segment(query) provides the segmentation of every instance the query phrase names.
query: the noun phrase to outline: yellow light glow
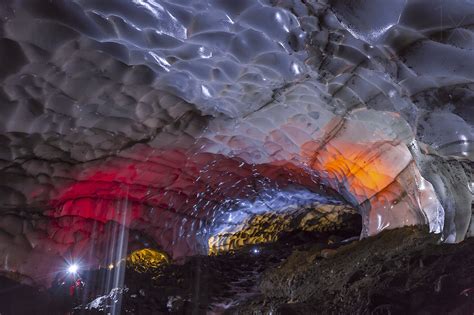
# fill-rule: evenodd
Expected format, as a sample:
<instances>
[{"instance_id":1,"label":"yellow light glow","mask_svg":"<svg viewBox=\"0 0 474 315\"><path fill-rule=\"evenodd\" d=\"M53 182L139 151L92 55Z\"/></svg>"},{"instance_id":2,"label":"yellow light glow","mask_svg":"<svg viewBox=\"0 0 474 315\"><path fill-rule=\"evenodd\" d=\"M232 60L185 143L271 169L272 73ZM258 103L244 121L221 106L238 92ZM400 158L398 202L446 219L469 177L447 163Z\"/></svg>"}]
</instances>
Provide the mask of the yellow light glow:
<instances>
[{"instance_id":1,"label":"yellow light glow","mask_svg":"<svg viewBox=\"0 0 474 315\"><path fill-rule=\"evenodd\" d=\"M169 263L169 259L166 253L155 249L145 248L143 249L137 250L131 253L127 258L127 263L138 272L144 272L153 269L157 268L165 264Z\"/></svg>"},{"instance_id":2,"label":"yellow light glow","mask_svg":"<svg viewBox=\"0 0 474 315\"><path fill-rule=\"evenodd\" d=\"M343 214L348 213L356 213L355 209L347 206L335 205L320 205L311 209L301 210L301 212L295 212L283 214L278 214L270 213L254 216L245 221L237 230L230 232L220 233L209 238L208 241L209 255L213 255L230 251L234 251L249 245L276 242L284 233L294 231L319 232L336 229L342 223L341 219Z\"/></svg>"}]
</instances>

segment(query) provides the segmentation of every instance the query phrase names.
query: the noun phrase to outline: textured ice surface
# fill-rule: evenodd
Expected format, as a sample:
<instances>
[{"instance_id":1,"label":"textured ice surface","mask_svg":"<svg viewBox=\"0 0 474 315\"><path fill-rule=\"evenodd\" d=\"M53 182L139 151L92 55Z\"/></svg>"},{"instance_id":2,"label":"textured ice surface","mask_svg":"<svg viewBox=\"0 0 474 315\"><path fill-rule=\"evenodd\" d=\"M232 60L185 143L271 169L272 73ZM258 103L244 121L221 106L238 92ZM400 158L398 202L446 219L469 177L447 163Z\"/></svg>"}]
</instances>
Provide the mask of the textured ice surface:
<instances>
[{"instance_id":1,"label":"textured ice surface","mask_svg":"<svg viewBox=\"0 0 474 315\"><path fill-rule=\"evenodd\" d=\"M232 230L251 216L267 211L285 211L316 202L336 203L345 202L358 209L363 217L363 236L375 234L383 229L413 224L426 224L450 242L461 241L474 230L471 224L474 99L473 27L474 7L469 0L332 1L198 0L169 1L157 0L24 0L0 2L0 269L35 278L35 273L60 268L64 257L80 258L93 266L109 262L108 242L121 228L129 233L129 249L147 245L159 246L175 258L206 252L207 241L215 232Z\"/></svg>"}]
</instances>

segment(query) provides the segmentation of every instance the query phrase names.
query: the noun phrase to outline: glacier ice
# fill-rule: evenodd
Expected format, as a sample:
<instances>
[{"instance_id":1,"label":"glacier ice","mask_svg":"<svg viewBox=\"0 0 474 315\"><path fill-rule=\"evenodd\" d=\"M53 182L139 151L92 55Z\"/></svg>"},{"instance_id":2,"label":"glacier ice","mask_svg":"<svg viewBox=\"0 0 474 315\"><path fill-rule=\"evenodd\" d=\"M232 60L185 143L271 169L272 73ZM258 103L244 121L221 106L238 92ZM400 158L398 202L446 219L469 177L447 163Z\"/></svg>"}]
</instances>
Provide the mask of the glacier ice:
<instances>
[{"instance_id":1,"label":"glacier ice","mask_svg":"<svg viewBox=\"0 0 474 315\"><path fill-rule=\"evenodd\" d=\"M317 202L338 204L342 201L357 209L363 218L362 236L373 235L386 228L425 223L448 242L458 242L472 234L473 132L473 7L471 1L411 0L382 1L218 0L107 0L7 0L0 3L0 82L0 170L0 270L16 272L34 281L35 270L58 268L65 256L85 257L91 265L104 265L108 237L116 225L125 227L136 244L152 242L176 258L206 252L207 240L215 233L233 229L249 217L263 211L282 211Z\"/></svg>"}]
</instances>

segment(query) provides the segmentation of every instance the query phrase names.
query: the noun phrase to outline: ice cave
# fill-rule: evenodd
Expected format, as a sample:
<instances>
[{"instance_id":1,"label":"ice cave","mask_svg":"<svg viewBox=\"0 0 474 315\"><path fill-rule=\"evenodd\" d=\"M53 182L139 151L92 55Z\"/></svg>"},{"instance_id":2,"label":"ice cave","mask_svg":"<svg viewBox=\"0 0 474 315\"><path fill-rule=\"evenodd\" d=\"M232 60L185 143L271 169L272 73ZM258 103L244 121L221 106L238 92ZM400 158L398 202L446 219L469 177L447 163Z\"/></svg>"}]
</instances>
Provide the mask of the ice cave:
<instances>
[{"instance_id":1,"label":"ice cave","mask_svg":"<svg viewBox=\"0 0 474 315\"><path fill-rule=\"evenodd\" d=\"M474 314L474 50L474 0L0 0L0 314L465 314Z\"/></svg>"}]
</instances>

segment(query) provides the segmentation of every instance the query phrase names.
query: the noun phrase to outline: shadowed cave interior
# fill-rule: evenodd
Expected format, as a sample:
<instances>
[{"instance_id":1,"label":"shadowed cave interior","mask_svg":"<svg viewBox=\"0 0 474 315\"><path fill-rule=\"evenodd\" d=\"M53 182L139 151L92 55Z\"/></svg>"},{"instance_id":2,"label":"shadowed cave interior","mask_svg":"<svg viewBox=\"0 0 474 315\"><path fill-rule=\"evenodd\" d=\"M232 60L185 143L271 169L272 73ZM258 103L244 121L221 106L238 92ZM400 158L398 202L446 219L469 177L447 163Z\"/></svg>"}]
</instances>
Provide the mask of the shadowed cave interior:
<instances>
[{"instance_id":1,"label":"shadowed cave interior","mask_svg":"<svg viewBox=\"0 0 474 315\"><path fill-rule=\"evenodd\" d=\"M3 0L0 7L0 314L474 314L474 226L472 217L474 186L474 1L467 0L79 0Z\"/></svg>"}]
</instances>

